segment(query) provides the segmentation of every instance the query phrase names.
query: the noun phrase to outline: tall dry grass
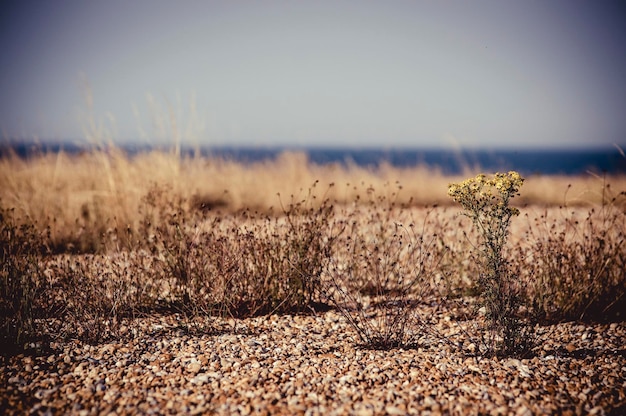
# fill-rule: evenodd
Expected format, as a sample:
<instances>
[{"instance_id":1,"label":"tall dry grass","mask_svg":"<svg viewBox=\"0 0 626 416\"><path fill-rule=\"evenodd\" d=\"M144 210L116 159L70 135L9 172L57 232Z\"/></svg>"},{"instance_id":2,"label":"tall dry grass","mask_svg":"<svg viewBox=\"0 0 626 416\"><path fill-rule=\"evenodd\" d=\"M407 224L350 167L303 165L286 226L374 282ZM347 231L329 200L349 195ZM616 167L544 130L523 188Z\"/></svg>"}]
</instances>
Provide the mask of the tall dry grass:
<instances>
[{"instance_id":1,"label":"tall dry grass","mask_svg":"<svg viewBox=\"0 0 626 416\"><path fill-rule=\"evenodd\" d=\"M101 236L114 229L137 228L140 220L138 209L142 198L155 186L166 188L173 194L186 200L188 209L211 209L226 212L234 212L249 209L261 212L279 211L279 193L284 198L302 195L315 182L320 183L314 191L321 200L322 193L335 204L344 205L354 204L362 187L380 190L389 189L397 184L403 187L395 198L399 205L449 205L450 201L446 194L447 184L467 176L446 176L439 171L420 166L409 168L398 168L385 164L374 170L352 165L317 165L309 162L304 154L287 152L280 155L274 160L245 164L227 159L195 157L180 158L175 151L153 151L130 157L119 149L111 146L77 155L70 155L64 152L37 155L25 160L15 156L0 159L0 206L13 209L17 221L26 220L50 231L55 251L95 252L102 251ZM590 205L600 203L603 196L598 192L600 179L589 175L575 178L560 176L532 176L527 179L523 195L518 203L522 205ZM626 177L619 176L604 179L620 189L626 188ZM336 185L328 190L330 184Z\"/></svg>"}]
</instances>

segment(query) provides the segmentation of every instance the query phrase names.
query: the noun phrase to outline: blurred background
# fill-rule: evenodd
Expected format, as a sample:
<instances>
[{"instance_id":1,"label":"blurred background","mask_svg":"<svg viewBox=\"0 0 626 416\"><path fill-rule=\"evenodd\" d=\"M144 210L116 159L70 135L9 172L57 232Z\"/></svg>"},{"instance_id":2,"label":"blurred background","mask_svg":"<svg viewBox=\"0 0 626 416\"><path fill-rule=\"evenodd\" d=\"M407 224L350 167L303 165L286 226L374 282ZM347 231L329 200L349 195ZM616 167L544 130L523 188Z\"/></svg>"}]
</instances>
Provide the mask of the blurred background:
<instances>
[{"instance_id":1,"label":"blurred background","mask_svg":"<svg viewBox=\"0 0 626 416\"><path fill-rule=\"evenodd\" d=\"M560 160L586 159L575 165L581 170L601 159L605 170L625 168L618 148L626 148L626 52L626 6L620 1L444 1L331 1L297 2L116 0L104 1L3 1L0 42L3 64L0 70L0 126L4 142L74 144L106 140L127 148L179 144L254 158L287 148L321 152L320 160L349 155L353 159L384 157L408 164L432 159L429 150L452 163L454 154L478 161L490 154L499 160L525 157L543 167Z\"/></svg>"}]
</instances>

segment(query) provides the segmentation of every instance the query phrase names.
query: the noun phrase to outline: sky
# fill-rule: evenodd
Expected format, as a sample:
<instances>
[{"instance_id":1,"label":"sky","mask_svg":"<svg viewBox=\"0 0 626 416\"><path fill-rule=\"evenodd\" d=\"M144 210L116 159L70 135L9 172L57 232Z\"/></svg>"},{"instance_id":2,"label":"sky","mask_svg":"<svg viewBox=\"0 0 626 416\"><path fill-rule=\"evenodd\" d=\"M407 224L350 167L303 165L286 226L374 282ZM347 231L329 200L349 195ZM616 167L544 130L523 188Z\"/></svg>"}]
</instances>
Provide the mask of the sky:
<instances>
[{"instance_id":1,"label":"sky","mask_svg":"<svg viewBox=\"0 0 626 416\"><path fill-rule=\"evenodd\" d=\"M626 144L626 6L620 1L464 1L165 1L161 0L55 1L4 1L0 16L0 128L3 139L40 140L108 140L145 143L182 140L191 144L246 146L304 146L450 148L502 148L607 146Z\"/></svg>"}]
</instances>

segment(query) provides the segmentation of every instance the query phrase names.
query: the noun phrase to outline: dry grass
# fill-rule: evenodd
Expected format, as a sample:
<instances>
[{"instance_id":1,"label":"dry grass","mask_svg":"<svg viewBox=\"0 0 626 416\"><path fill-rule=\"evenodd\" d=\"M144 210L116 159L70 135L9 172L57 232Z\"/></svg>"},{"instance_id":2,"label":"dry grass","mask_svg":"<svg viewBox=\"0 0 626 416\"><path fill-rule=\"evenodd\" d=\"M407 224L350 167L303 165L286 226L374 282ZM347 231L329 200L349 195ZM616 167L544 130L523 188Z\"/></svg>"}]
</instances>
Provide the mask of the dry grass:
<instances>
[{"instance_id":1,"label":"dry grass","mask_svg":"<svg viewBox=\"0 0 626 416\"><path fill-rule=\"evenodd\" d=\"M127 318L156 313L177 313L190 325L196 315L244 317L261 314L314 312L326 303L341 310L366 346L383 348L413 344L439 335L428 332L429 317L416 313L420 302L439 303L443 309L454 305L457 320L481 319L481 311L468 307L477 291L478 262L471 224L447 196L447 185L465 177L449 177L422 167L399 169L384 165L378 171L341 165L320 166L309 163L302 154L285 153L276 160L245 165L227 160L204 158L180 159L173 153L155 151L130 158L115 148L77 155L45 154L26 160L10 157L0 160L0 207L2 211L2 325L4 341L20 344L43 335L96 341L112 337L133 336ZM524 301L519 318L535 322L574 319L624 319L619 313L626 306L625 199L626 177L528 177L517 202L523 216L513 220L506 255L518 278Z\"/></svg>"},{"instance_id":2,"label":"dry grass","mask_svg":"<svg viewBox=\"0 0 626 416\"><path fill-rule=\"evenodd\" d=\"M102 250L100 235L116 228L137 228L140 220L139 209L142 199L153 186L157 185L182 198L192 207L233 212L249 209L261 212L279 211L279 194L285 197L302 194L316 181L318 202L323 194L336 205L353 204L363 187L384 190L386 184L401 184L403 188L396 198L396 203L416 205L446 205L451 203L446 194L447 184L467 176L450 177L424 167L400 169L385 164L375 171L356 166L316 165L308 162L305 155L297 153L284 153L275 160L244 165L234 161L206 158L179 159L174 153L155 151L130 158L117 148L111 148L78 155L58 154L43 154L27 160L12 157L0 159L0 205L15 209L15 218L37 223L39 227L49 227L55 251L98 252ZM602 197L598 178L587 176L577 178L554 176L528 177L519 205L536 205L587 205L599 203ZM626 189L626 176L606 178L617 189ZM332 182L336 186L327 190Z\"/></svg>"}]
</instances>

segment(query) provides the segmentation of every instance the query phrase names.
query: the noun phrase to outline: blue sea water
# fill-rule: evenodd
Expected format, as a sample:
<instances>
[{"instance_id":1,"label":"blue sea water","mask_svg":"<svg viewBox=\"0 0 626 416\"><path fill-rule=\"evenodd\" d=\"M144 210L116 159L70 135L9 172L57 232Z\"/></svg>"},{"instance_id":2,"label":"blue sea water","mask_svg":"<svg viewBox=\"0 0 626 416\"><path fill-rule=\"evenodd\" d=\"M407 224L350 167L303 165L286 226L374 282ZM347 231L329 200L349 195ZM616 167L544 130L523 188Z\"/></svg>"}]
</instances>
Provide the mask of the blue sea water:
<instances>
[{"instance_id":1,"label":"blue sea water","mask_svg":"<svg viewBox=\"0 0 626 416\"><path fill-rule=\"evenodd\" d=\"M592 172L596 174L626 174L626 159L616 147L580 149L570 149L466 150L461 151L428 149L324 148L244 147L207 147L203 148L183 148L184 154L192 154L198 151L204 156L215 156L246 163L275 159L278 155L287 150L306 153L310 162L321 165L330 163L349 164L374 168L384 163L399 167L411 167L419 165L437 169L446 174L455 174L462 173L467 169L478 169L488 172L516 170L525 175L541 174L546 175L558 174L577 175ZM12 152L22 157L28 157L35 153L64 151L70 153L85 151L86 146L69 143L56 143L36 144L19 142L8 144L0 144L0 157ZM118 145L131 156L139 152L151 150L151 146L141 145Z\"/></svg>"},{"instance_id":2,"label":"blue sea water","mask_svg":"<svg viewBox=\"0 0 626 416\"><path fill-rule=\"evenodd\" d=\"M300 150L306 153L310 161L318 164L337 163L346 164L350 163L365 167L377 167L383 162L398 167L411 167L419 165L435 168L446 174L457 174L475 168L490 172L515 170L525 175L538 174L558 174L573 175L584 174L590 171L597 174L608 173L626 173L626 160L616 148L601 150L596 149L584 150L478 150L464 151L413 149L370 149L306 148ZM242 161L256 161L276 157L283 149L225 148L219 148L211 151L216 155Z\"/></svg>"}]
</instances>

